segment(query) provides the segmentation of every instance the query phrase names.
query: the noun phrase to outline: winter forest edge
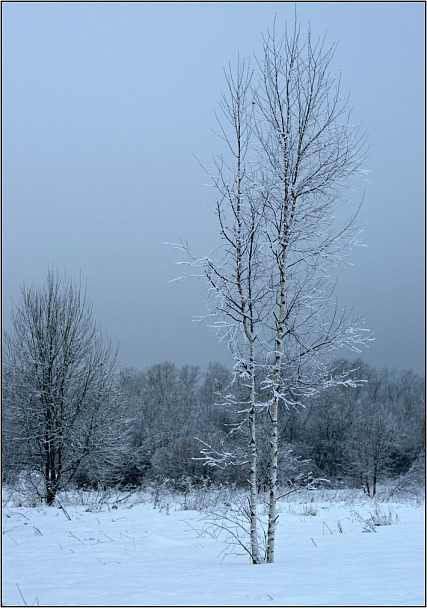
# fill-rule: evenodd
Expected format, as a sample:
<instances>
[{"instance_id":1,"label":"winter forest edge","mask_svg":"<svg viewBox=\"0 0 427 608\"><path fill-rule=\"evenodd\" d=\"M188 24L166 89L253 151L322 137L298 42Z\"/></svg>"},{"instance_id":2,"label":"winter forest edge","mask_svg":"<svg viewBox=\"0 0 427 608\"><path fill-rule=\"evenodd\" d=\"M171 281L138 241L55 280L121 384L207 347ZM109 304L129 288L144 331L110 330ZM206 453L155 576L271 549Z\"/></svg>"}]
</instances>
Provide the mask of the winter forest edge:
<instances>
[{"instance_id":1,"label":"winter forest edge","mask_svg":"<svg viewBox=\"0 0 427 608\"><path fill-rule=\"evenodd\" d=\"M151 495L154 506L169 513L168 495L186 508L201 508L210 526L228 534L228 553L241 549L252 564L274 563L276 534L283 499L326 489L353 491L372 502L425 495L425 379L410 370L375 369L359 355L372 337L361 319L336 304L336 278L352 248L360 244L356 205L347 197L351 180L366 175L367 135L350 123L350 108L328 66L336 50L300 31L296 24L278 38L274 27L264 37L264 55L254 65L240 59L225 71L226 89L215 116L223 148L207 171L219 197L214 213L221 244L212 255L196 258L184 240L174 245L186 257L179 280L200 279L209 287L206 318L233 358L233 368L213 362L206 369L164 361L144 369L120 368L118 349L99 330L83 285L52 267L43 286L24 287L12 315L13 330L3 336L2 383L2 474L4 506L40 508L44 505L61 509L70 521L65 496L98 495L103 507L115 492L114 509L124 499L142 492ZM370 532L381 523L362 519ZM188 496L197 496L190 507L186 502Z\"/></svg>"}]
</instances>

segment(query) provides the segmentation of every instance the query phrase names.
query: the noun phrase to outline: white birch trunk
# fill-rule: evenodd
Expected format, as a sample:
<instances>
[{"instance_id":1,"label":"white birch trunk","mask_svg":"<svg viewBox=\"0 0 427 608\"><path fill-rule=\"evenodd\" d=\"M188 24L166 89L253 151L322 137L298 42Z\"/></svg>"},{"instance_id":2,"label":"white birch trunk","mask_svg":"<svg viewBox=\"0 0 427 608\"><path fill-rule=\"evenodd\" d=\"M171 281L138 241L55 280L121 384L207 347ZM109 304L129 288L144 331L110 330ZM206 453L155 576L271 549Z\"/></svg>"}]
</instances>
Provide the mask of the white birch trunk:
<instances>
[{"instance_id":1,"label":"white birch trunk","mask_svg":"<svg viewBox=\"0 0 427 608\"><path fill-rule=\"evenodd\" d=\"M255 384L253 358L252 353L253 347L251 342L251 355L249 372L250 374L250 403L249 418L250 440L250 473L249 477L250 493L250 539L252 563L256 564L260 562L259 555L258 535L257 524L257 450L256 437Z\"/></svg>"},{"instance_id":2,"label":"white birch trunk","mask_svg":"<svg viewBox=\"0 0 427 608\"><path fill-rule=\"evenodd\" d=\"M271 423L270 444L269 510L267 540L267 563L274 563L275 534L278 516L277 511L277 479L278 457L278 414L280 379L283 349L283 331L285 315L285 301L286 297L285 288L285 273L284 269L286 256L286 250L284 250L282 257L281 280L280 307L275 344L275 364L273 386L273 395L270 410Z\"/></svg>"}]
</instances>

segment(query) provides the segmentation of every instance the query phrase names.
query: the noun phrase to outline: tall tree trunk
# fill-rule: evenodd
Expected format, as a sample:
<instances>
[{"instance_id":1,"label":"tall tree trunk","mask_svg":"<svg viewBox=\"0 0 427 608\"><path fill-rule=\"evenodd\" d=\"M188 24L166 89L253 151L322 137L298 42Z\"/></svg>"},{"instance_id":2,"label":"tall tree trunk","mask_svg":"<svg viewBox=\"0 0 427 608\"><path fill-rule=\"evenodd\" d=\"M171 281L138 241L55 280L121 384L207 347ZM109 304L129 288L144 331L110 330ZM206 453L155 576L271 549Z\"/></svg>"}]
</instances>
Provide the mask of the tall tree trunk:
<instances>
[{"instance_id":1,"label":"tall tree trunk","mask_svg":"<svg viewBox=\"0 0 427 608\"><path fill-rule=\"evenodd\" d=\"M270 440L270 463L269 486L269 510L267 540L267 563L274 563L275 534L278 516L277 511L277 480L278 458L278 412L280 381L282 361L286 297L285 274L286 248L282 253L282 265L280 269L281 276L280 289L280 307L277 325L275 345L275 366L274 373L272 402L270 408L271 425Z\"/></svg>"},{"instance_id":2,"label":"tall tree trunk","mask_svg":"<svg viewBox=\"0 0 427 608\"><path fill-rule=\"evenodd\" d=\"M47 505L51 505L54 501L57 489L57 475L55 459L55 437L54 424L53 407L51 403L46 403L45 422L45 436L44 441L45 463L45 481L46 501Z\"/></svg>"},{"instance_id":3,"label":"tall tree trunk","mask_svg":"<svg viewBox=\"0 0 427 608\"><path fill-rule=\"evenodd\" d=\"M278 451L278 439L277 435L278 421L278 406L277 399L273 399L270 410L271 422L270 449L271 457L269 483L269 514L268 521L267 544L267 563L274 563L274 558L275 536L277 520L278 516L276 503L277 499L277 473Z\"/></svg>"},{"instance_id":4,"label":"tall tree trunk","mask_svg":"<svg viewBox=\"0 0 427 608\"><path fill-rule=\"evenodd\" d=\"M253 358L251 351L249 371L250 375L250 402L249 419L250 441L250 473L249 477L250 491L250 539L252 563L255 564L260 563L257 524L257 452L256 437L255 385ZM252 343L251 350L252 352Z\"/></svg>"}]
</instances>

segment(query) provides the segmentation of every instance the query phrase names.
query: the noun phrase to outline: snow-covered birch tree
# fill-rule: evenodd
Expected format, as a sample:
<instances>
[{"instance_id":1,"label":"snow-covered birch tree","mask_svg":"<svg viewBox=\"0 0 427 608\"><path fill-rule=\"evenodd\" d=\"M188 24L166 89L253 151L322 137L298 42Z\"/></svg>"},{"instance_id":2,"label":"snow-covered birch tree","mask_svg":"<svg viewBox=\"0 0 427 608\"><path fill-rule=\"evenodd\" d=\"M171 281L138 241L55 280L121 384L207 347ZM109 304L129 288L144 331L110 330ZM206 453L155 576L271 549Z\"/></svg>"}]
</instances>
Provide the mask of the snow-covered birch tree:
<instances>
[{"instance_id":1,"label":"snow-covered birch tree","mask_svg":"<svg viewBox=\"0 0 427 608\"><path fill-rule=\"evenodd\" d=\"M250 388L247 410L251 432L250 455L250 505L255 504L256 458L255 418L257 410L267 410L270 420L269 510L266 555L267 562L273 562L277 511L278 421L281 408L303 407L305 400L322 390L338 384L350 385L354 382L346 370L331 371L330 359L343 347L357 353L369 337L351 312L340 308L334 298L337 271L353 246L358 244L357 209L347 213L348 220L338 221L340 207L348 203L347 194L352 179L362 173L366 138L350 121L348 98L341 98L339 78L330 71L336 46L326 48L323 40L313 44L309 30L303 39L296 23L294 29L278 40L274 29L264 37L263 57L256 60L256 71L248 78L240 60L234 76L231 68L227 75L228 90L220 106L232 129L227 129L220 122L220 133L231 163L218 156L213 182L221 196L216 211L221 241L219 249L209 258L193 259L192 265L203 269L211 289L213 305L211 309L220 338L226 335L240 375L246 374ZM264 394L255 395L253 381L254 369L262 372Z\"/></svg>"},{"instance_id":2,"label":"snow-covered birch tree","mask_svg":"<svg viewBox=\"0 0 427 608\"><path fill-rule=\"evenodd\" d=\"M357 241L358 236L353 213L347 221L338 222L336 216L338 207L347 201L346 192L353 177L358 175L365 156L365 137L350 122L350 111L347 98L341 98L339 80L331 72L331 63L336 46L326 49L322 40L313 44L310 32L302 40L296 23L293 30L278 40L274 30L264 38L264 56L258 63L260 74L254 98L259 180L263 191L265 262L271 281L270 308L264 322L267 354L271 358L266 368L266 385L272 393L269 411L271 422L271 438L270 487L267 562L273 562L276 521L278 426L279 405L293 407L304 404L304 399L317 391L335 384L353 382L345 372L333 375L325 364L325 357L343 346L357 353L367 336L360 329L360 322L334 304L335 271Z\"/></svg>"},{"instance_id":3,"label":"snow-covered birch tree","mask_svg":"<svg viewBox=\"0 0 427 608\"><path fill-rule=\"evenodd\" d=\"M253 125L251 120L252 96L251 86L252 72L248 64L239 60L234 75L231 66L226 73L227 91L222 97L220 104L220 113L217 117L219 133L227 148L225 155L221 154L214 158L215 173L211 177L220 196L215 211L222 242L214 257L196 259L182 242L179 246L192 256L191 265L196 269L201 269L210 286L210 315L219 339L226 341L235 361L235 379L248 388L248 399L242 404L230 393L227 398L233 407L246 414L249 427L249 468L250 554L253 563L259 563L260 559L258 542L257 515L256 393L255 388L257 326L260 320L255 311L264 298L266 289L263 280L263 270L259 240L259 223L262 219L262 213L251 178L252 174L247 157L253 131ZM216 454L212 455L208 449L203 452L208 462L222 467L228 464L227 457L221 459L221 466Z\"/></svg>"},{"instance_id":4,"label":"snow-covered birch tree","mask_svg":"<svg viewBox=\"0 0 427 608\"><path fill-rule=\"evenodd\" d=\"M16 466L30 474L36 473L43 481L44 489L36 487L48 505L52 504L58 491L67 486L80 469L90 468L94 480L116 462L114 457L124 449L127 425L122 412L116 372L116 352L110 343L103 340L92 317L92 308L79 284L63 279L52 269L44 286L23 287L21 298L12 315L13 331L4 336L3 373L4 416L6 423L11 422L8 443L18 451L19 459Z\"/></svg>"}]
</instances>

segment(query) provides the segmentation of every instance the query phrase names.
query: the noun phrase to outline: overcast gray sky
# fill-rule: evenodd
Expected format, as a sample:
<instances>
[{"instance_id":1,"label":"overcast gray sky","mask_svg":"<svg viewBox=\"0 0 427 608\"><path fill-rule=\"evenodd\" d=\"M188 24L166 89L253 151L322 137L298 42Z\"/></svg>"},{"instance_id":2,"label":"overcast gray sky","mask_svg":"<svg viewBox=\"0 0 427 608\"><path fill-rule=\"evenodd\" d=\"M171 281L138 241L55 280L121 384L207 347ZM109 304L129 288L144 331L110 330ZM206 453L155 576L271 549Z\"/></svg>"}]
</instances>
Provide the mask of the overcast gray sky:
<instances>
[{"instance_id":1,"label":"overcast gray sky","mask_svg":"<svg viewBox=\"0 0 427 608\"><path fill-rule=\"evenodd\" d=\"M141 368L162 361L205 365L210 361L231 362L224 345L218 344L212 330L191 320L206 309L201 284L167 284L179 271L179 253L163 244L185 237L198 255L207 254L217 243L217 230L209 206L215 202L215 193L193 155L208 163L212 153L221 151L221 142L213 135L214 111L224 87L223 68L230 60L260 52L262 37L277 15L277 27L293 20L294 3L244 2L178 3L98 2L3 2L3 328L10 329L11 299L18 300L22 283L43 283L49 267L66 268L67 276L86 278L95 316L104 331L119 342L121 364ZM361 121L369 134L370 152L365 168L370 169L370 184L361 183L354 196L355 205L367 189L360 219L366 223L363 247L351 256L355 266L346 270L338 287L339 297L365 315L376 338L364 358L375 367L398 367L424 374L425 331L424 176L425 7L423 2L303 2L296 5L303 30L310 24L314 37L327 35L327 43L339 42L333 68L342 72L342 91L350 90L354 121Z\"/></svg>"}]
</instances>

